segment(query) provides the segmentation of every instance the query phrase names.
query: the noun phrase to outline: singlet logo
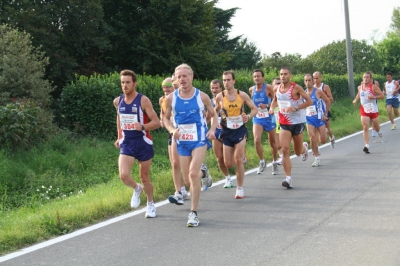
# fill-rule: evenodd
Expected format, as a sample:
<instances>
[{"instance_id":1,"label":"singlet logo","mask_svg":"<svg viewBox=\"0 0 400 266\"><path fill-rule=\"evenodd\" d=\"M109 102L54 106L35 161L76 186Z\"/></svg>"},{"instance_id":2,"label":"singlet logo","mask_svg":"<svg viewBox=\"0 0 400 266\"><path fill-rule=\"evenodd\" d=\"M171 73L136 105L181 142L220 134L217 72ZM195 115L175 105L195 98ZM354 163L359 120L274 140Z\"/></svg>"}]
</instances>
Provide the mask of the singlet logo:
<instances>
[{"instance_id":1,"label":"singlet logo","mask_svg":"<svg viewBox=\"0 0 400 266\"><path fill-rule=\"evenodd\" d=\"M256 98L255 100L256 104L258 102L263 102L264 100L264 98Z\"/></svg>"},{"instance_id":2,"label":"singlet logo","mask_svg":"<svg viewBox=\"0 0 400 266\"><path fill-rule=\"evenodd\" d=\"M197 113L197 110L194 110L194 109L189 112L191 113L194 114L192 113Z\"/></svg>"},{"instance_id":3,"label":"singlet logo","mask_svg":"<svg viewBox=\"0 0 400 266\"><path fill-rule=\"evenodd\" d=\"M120 107L120 111L123 111L121 112L125 111L125 107Z\"/></svg>"},{"instance_id":4,"label":"singlet logo","mask_svg":"<svg viewBox=\"0 0 400 266\"><path fill-rule=\"evenodd\" d=\"M189 102L187 101L185 101L184 104L189 104Z\"/></svg>"},{"instance_id":5,"label":"singlet logo","mask_svg":"<svg viewBox=\"0 0 400 266\"><path fill-rule=\"evenodd\" d=\"M230 105L227 107L231 108L235 108L239 106L236 104L229 104Z\"/></svg>"},{"instance_id":6,"label":"singlet logo","mask_svg":"<svg viewBox=\"0 0 400 266\"><path fill-rule=\"evenodd\" d=\"M137 107L132 107L132 112L136 113L137 111Z\"/></svg>"}]
</instances>

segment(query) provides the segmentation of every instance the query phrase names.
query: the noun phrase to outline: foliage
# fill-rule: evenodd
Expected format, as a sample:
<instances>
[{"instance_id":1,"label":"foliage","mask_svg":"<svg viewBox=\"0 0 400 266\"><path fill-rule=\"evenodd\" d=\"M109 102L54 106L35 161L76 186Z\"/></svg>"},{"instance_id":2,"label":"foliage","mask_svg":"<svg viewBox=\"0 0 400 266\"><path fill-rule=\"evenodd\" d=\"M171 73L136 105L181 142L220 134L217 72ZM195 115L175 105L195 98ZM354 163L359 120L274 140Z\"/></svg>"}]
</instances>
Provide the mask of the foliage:
<instances>
[{"instance_id":1,"label":"foliage","mask_svg":"<svg viewBox=\"0 0 400 266\"><path fill-rule=\"evenodd\" d=\"M106 69L103 58L103 52L109 48L108 43L108 37L103 19L103 13L102 0L83 1L73 0L51 0L41 1L19 0L9 0L5 1L0 1L0 22L7 23L27 32L33 37L33 45L36 47L42 47L46 54L50 59L47 71L47 78L52 81L57 88L54 95L58 97L63 86L73 79L75 73L83 75L89 75L95 72L104 72Z\"/></svg>"},{"instance_id":2,"label":"foliage","mask_svg":"<svg viewBox=\"0 0 400 266\"><path fill-rule=\"evenodd\" d=\"M391 27L398 36L400 36L400 7L395 7L392 14L392 20Z\"/></svg>"},{"instance_id":3,"label":"foliage","mask_svg":"<svg viewBox=\"0 0 400 266\"><path fill-rule=\"evenodd\" d=\"M339 75L343 75L347 73L347 64L346 43L346 39L341 41L333 42L321 48L308 56L307 59L311 61L314 69L324 73L327 73ZM360 41L352 39L352 44L353 66L354 67L353 71L356 73L364 72L369 70L375 73L381 73L383 69L382 67L382 63L379 58L378 51L372 46L367 44L365 40Z\"/></svg>"},{"instance_id":4,"label":"foliage","mask_svg":"<svg viewBox=\"0 0 400 266\"><path fill-rule=\"evenodd\" d=\"M56 130L52 124L52 118L51 114L38 106L35 102L30 100L24 101L19 101L17 100L13 103L8 104L5 106L0 106L0 147L14 151L17 149L28 149L48 139Z\"/></svg>"},{"instance_id":5,"label":"foliage","mask_svg":"<svg viewBox=\"0 0 400 266\"><path fill-rule=\"evenodd\" d=\"M292 73L295 74L312 73L313 69L315 69L311 61L307 59L303 59L300 54L286 54L282 55L278 51L269 56L265 56L262 61L261 65L269 72L275 72L279 75L279 70L283 67L289 67Z\"/></svg>"},{"instance_id":6,"label":"foliage","mask_svg":"<svg viewBox=\"0 0 400 266\"><path fill-rule=\"evenodd\" d=\"M234 55L233 59L229 62L228 67L228 69L232 69L253 68L257 68L260 64L261 58L262 60L261 53L257 48L255 44L251 42L249 42L247 38L243 38L245 39L241 39L234 50Z\"/></svg>"},{"instance_id":7,"label":"foliage","mask_svg":"<svg viewBox=\"0 0 400 266\"><path fill-rule=\"evenodd\" d=\"M379 56L384 64L383 66L384 68L385 73L390 70L393 74L395 76L400 73L400 35L395 33L388 33L386 37L380 42L376 45L377 49L379 52Z\"/></svg>"},{"instance_id":8,"label":"foliage","mask_svg":"<svg viewBox=\"0 0 400 266\"><path fill-rule=\"evenodd\" d=\"M50 96L49 94L52 90L50 83L43 79L45 72L45 68L48 63L48 58L46 58L40 48L36 48L32 45L31 36L25 32L21 32L14 28L8 25L0 25L0 105L10 103L12 98L33 99L43 107L47 107L50 102Z\"/></svg>"}]
</instances>

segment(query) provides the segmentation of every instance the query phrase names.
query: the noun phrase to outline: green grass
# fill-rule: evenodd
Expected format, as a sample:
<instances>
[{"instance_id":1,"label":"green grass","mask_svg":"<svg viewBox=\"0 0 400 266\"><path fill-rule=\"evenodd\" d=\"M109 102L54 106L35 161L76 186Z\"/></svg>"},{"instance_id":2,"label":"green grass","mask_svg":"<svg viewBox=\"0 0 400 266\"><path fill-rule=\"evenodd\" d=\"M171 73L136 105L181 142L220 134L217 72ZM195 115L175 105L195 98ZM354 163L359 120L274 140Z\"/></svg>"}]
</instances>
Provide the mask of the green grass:
<instances>
[{"instance_id":1,"label":"green grass","mask_svg":"<svg viewBox=\"0 0 400 266\"><path fill-rule=\"evenodd\" d=\"M24 151L10 155L0 150L0 181L0 256L23 247L57 236L69 233L75 230L130 211L129 204L132 190L123 185L118 176L118 169L117 165L118 151L113 145L113 140L103 141L87 138L78 139L67 134L61 134L49 142L28 152ZM151 177L154 187L154 196L156 202L166 199L174 190L167 150L166 131L160 130L153 133L154 146L156 150L151 172ZM349 97L338 101L333 104L333 113L332 128L337 139L347 135L361 130L361 126L358 108L353 106ZM253 144L252 127L249 123L249 140L246 147L249 160L246 168L250 169L258 166L258 159ZM211 149L207 153L206 162L214 181L224 178L219 170ZM379 101L381 123L388 120L383 101ZM266 160L272 161L269 146L264 145L264 153ZM137 163L132 172L133 177L139 182ZM145 195L142 195L142 203L146 202ZM304 133L304 139L308 142L308 136ZM229 171L234 175L234 168Z\"/></svg>"}]
</instances>

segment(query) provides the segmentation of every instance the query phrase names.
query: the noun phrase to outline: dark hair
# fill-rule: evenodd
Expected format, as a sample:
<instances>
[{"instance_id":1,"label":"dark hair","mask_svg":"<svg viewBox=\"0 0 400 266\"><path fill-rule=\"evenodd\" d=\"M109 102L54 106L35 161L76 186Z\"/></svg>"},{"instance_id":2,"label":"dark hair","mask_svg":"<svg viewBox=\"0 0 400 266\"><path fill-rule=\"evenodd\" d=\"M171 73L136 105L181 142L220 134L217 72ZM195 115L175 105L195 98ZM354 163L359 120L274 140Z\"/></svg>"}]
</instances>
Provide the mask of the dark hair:
<instances>
[{"instance_id":1,"label":"dark hair","mask_svg":"<svg viewBox=\"0 0 400 266\"><path fill-rule=\"evenodd\" d=\"M258 72L260 72L263 78L264 76L264 72L260 69L257 69L253 70L253 73Z\"/></svg>"},{"instance_id":2,"label":"dark hair","mask_svg":"<svg viewBox=\"0 0 400 266\"><path fill-rule=\"evenodd\" d=\"M219 84L222 89L223 87L223 82L222 84L221 80L217 79L215 79L211 81L211 84Z\"/></svg>"},{"instance_id":3,"label":"dark hair","mask_svg":"<svg viewBox=\"0 0 400 266\"><path fill-rule=\"evenodd\" d=\"M289 74L291 74L291 70L287 67L282 67L281 70L288 70Z\"/></svg>"},{"instance_id":4,"label":"dark hair","mask_svg":"<svg viewBox=\"0 0 400 266\"><path fill-rule=\"evenodd\" d=\"M137 82L137 77L134 71L130 70L123 70L120 72L120 76L131 76L132 78L132 82L135 82L133 83Z\"/></svg>"},{"instance_id":5,"label":"dark hair","mask_svg":"<svg viewBox=\"0 0 400 266\"><path fill-rule=\"evenodd\" d=\"M392 72L389 71L385 74L388 75L392 76Z\"/></svg>"},{"instance_id":6,"label":"dark hair","mask_svg":"<svg viewBox=\"0 0 400 266\"><path fill-rule=\"evenodd\" d=\"M235 80L235 75L233 71L231 70L227 70L229 71L225 71L224 70L223 75L226 75L231 74L232 78L232 80Z\"/></svg>"}]
</instances>

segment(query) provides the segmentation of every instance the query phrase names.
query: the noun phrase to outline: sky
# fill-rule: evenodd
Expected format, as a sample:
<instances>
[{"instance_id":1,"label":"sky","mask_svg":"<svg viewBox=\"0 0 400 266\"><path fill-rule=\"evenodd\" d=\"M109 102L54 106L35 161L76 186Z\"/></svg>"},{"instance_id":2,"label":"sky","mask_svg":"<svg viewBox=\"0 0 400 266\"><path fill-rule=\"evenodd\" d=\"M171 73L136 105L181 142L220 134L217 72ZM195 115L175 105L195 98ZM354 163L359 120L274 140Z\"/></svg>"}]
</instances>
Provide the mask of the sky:
<instances>
[{"instance_id":1,"label":"sky","mask_svg":"<svg viewBox=\"0 0 400 266\"><path fill-rule=\"evenodd\" d=\"M224 10L236 7L240 8L230 22L232 26L230 36L234 37L241 35L256 45L263 55L270 55L276 51L282 54L300 54L303 58L326 45L346 38L344 7L344 0L218 0L216 6ZM400 0L348 0L350 33L352 39L365 40L372 45L372 39L381 40L390 29L392 15L394 7L400 7Z\"/></svg>"}]
</instances>

